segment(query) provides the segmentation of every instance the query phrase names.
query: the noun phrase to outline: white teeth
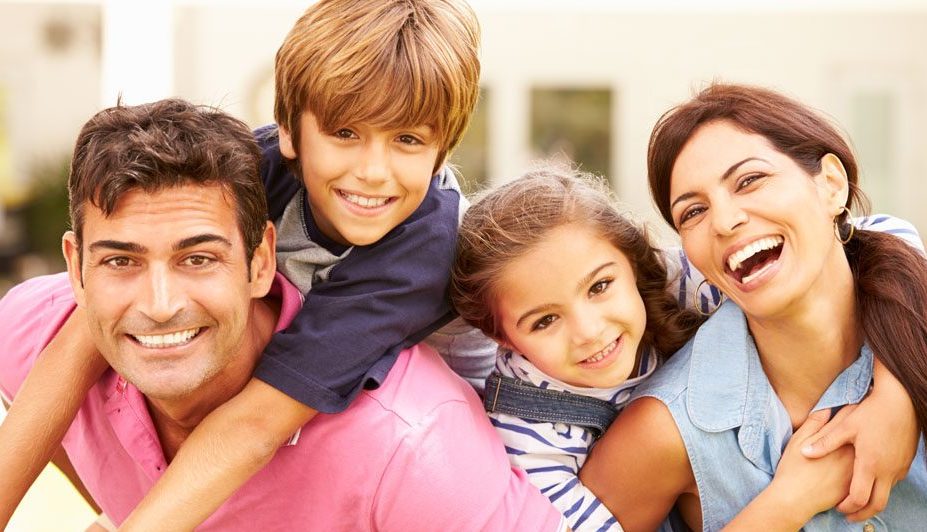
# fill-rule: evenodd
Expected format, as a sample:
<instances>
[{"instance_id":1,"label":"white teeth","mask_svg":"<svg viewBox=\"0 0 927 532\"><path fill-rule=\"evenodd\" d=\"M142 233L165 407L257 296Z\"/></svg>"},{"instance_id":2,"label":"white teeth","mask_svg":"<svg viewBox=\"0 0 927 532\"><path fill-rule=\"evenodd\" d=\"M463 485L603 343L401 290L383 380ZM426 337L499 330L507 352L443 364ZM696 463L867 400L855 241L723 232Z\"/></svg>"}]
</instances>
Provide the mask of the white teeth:
<instances>
[{"instance_id":1,"label":"white teeth","mask_svg":"<svg viewBox=\"0 0 927 532\"><path fill-rule=\"evenodd\" d=\"M390 198L388 197L375 198L362 196L342 191L340 191L341 196L350 202L362 207L369 208L379 207L384 205L389 202Z\"/></svg>"},{"instance_id":2,"label":"white teeth","mask_svg":"<svg viewBox=\"0 0 927 532\"><path fill-rule=\"evenodd\" d=\"M617 341L616 339L604 348L582 362L588 363L592 363L597 362L601 360L616 347Z\"/></svg>"},{"instance_id":3,"label":"white teeth","mask_svg":"<svg viewBox=\"0 0 927 532\"><path fill-rule=\"evenodd\" d=\"M772 249L784 242L783 236L772 236L760 239L745 246L740 250L730 255L728 259L728 266L731 271L737 271L745 260L751 257L761 251Z\"/></svg>"},{"instance_id":4,"label":"white teeth","mask_svg":"<svg viewBox=\"0 0 927 532\"><path fill-rule=\"evenodd\" d=\"M172 347L184 344L190 341L200 330L200 328L186 330L162 335L132 335L139 343L148 348L163 348Z\"/></svg>"}]
</instances>

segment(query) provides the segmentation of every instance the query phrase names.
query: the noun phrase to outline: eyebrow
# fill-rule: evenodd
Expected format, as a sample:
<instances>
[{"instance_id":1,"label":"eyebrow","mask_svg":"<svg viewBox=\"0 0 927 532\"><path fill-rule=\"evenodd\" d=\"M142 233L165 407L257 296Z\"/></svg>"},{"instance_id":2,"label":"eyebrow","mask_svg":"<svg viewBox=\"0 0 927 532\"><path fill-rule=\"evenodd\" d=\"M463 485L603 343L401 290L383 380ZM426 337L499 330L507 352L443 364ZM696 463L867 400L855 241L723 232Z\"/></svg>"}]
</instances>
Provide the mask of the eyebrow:
<instances>
[{"instance_id":1,"label":"eyebrow","mask_svg":"<svg viewBox=\"0 0 927 532\"><path fill-rule=\"evenodd\" d=\"M723 182L731 176L739 167L748 162L755 160L770 163L766 160L758 157L748 157L734 164L725 171L721 176L720 181ZM682 194L673 201L670 206L670 211L674 208L676 204L696 196L696 192L688 192L683 194Z\"/></svg>"},{"instance_id":2,"label":"eyebrow","mask_svg":"<svg viewBox=\"0 0 927 532\"><path fill-rule=\"evenodd\" d=\"M128 252L132 253L141 254L147 251L147 248L139 244L132 242L128 242L113 240L100 240L92 243L88 246L88 250L92 252L102 249Z\"/></svg>"},{"instance_id":3,"label":"eyebrow","mask_svg":"<svg viewBox=\"0 0 927 532\"><path fill-rule=\"evenodd\" d=\"M593 280L602 270L607 268L616 264L614 261L610 261L599 266L582 278L577 284L577 291L581 290ZM516 328L520 327L523 321L532 315L542 312L556 305L544 304L527 311L520 316L516 323Z\"/></svg>"},{"instance_id":4,"label":"eyebrow","mask_svg":"<svg viewBox=\"0 0 927 532\"><path fill-rule=\"evenodd\" d=\"M232 243L227 239L215 234L205 233L183 239L173 245L173 251L179 251L191 247L206 243L219 243L226 247L232 247Z\"/></svg>"}]
</instances>

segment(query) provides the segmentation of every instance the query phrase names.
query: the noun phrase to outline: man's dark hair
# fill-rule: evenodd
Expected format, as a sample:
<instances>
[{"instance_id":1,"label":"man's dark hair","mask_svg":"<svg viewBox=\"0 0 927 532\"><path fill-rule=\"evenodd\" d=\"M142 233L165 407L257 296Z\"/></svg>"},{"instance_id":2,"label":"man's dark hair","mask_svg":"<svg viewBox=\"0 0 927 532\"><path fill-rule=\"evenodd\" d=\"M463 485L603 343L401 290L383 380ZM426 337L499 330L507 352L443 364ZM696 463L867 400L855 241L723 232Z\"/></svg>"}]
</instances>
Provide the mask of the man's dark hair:
<instances>
[{"instance_id":1,"label":"man's dark hair","mask_svg":"<svg viewBox=\"0 0 927 532\"><path fill-rule=\"evenodd\" d=\"M219 185L234 199L237 221L244 243L249 263L255 249L261 243L268 215L264 190L260 178L260 151L249 128L242 122L215 108L195 105L180 99L167 99L151 103L134 106L117 105L99 112L84 125L76 141L68 181L70 220L79 247L81 247L85 205L89 202L108 216L113 213L121 197L128 192L137 189L150 193L187 184Z\"/></svg>"}]
</instances>

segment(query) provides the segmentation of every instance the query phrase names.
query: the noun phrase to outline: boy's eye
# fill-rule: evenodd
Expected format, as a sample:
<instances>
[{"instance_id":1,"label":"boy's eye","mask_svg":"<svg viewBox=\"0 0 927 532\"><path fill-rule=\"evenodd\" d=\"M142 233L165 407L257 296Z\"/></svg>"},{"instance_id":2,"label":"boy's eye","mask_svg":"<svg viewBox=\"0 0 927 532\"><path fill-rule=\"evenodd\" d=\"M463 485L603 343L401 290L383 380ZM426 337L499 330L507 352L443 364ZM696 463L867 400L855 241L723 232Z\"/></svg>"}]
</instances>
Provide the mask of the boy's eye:
<instances>
[{"instance_id":1,"label":"boy's eye","mask_svg":"<svg viewBox=\"0 0 927 532\"><path fill-rule=\"evenodd\" d=\"M423 142L415 136L408 134L403 134L398 137L400 143L412 145L420 144Z\"/></svg>"},{"instance_id":2,"label":"boy's eye","mask_svg":"<svg viewBox=\"0 0 927 532\"><path fill-rule=\"evenodd\" d=\"M589 290L589 295L597 295L605 292L613 281L610 279L603 279L598 281L591 286Z\"/></svg>"},{"instance_id":3,"label":"boy's eye","mask_svg":"<svg viewBox=\"0 0 927 532\"><path fill-rule=\"evenodd\" d=\"M553 314L549 314L542 317L533 323L531 329L532 331L545 329L551 325L552 323L556 321L557 317Z\"/></svg>"},{"instance_id":4,"label":"boy's eye","mask_svg":"<svg viewBox=\"0 0 927 532\"><path fill-rule=\"evenodd\" d=\"M349 139L356 138L356 133L351 130L346 128L342 128L335 131L334 136L341 139Z\"/></svg>"}]
</instances>

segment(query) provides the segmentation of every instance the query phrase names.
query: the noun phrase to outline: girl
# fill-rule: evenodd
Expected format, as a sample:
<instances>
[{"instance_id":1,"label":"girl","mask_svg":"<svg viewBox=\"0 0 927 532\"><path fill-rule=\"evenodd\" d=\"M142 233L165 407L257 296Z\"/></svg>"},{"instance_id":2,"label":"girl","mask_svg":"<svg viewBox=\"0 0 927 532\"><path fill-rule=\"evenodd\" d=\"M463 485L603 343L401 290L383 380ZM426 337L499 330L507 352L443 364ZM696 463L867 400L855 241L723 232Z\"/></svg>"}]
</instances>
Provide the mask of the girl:
<instances>
[{"instance_id":1,"label":"girl","mask_svg":"<svg viewBox=\"0 0 927 532\"><path fill-rule=\"evenodd\" d=\"M675 503L692 529L719 530L750 505L734 522L748 528L826 530L922 529L927 519L927 467L917 435L879 439L887 449L918 448L919 455L910 468L871 485L877 516L855 527L833 507L847 494L847 481L837 469L821 468L819 476L789 484L790 471L807 464L792 450L803 435L792 433L811 413L858 403L870 390L875 352L906 390L914 404L919 430L927 426L927 266L923 256L893 237L847 225L848 209L860 203L856 162L848 146L836 129L804 105L769 90L735 85L715 85L662 117L652 134L648 158L651 193L665 219L679 232L686 254L707 279L729 298L688 344L636 392L642 398L632 403L600 442L583 471L582 478L628 528L654 528ZM811 494L791 490L810 484ZM893 414L887 406L880 415Z\"/></svg>"},{"instance_id":2,"label":"girl","mask_svg":"<svg viewBox=\"0 0 927 532\"><path fill-rule=\"evenodd\" d=\"M485 403L514 464L524 468L532 480L561 510L574 530L621 530L616 518L576 478L591 445L630 397L632 389L657 368L661 353L674 353L692 335L702 319L670 293L691 293L692 282L668 289L664 258L650 243L646 233L620 214L600 185L584 175L546 167L503 186L476 202L465 216L459 235L458 250L452 281L452 301L463 318L500 342L501 348L495 372L487 382ZM803 429L809 435L823 423L813 422ZM691 271L678 277L691 282ZM616 479L631 489L626 479ZM660 522L648 523L651 530Z\"/></svg>"}]
</instances>

